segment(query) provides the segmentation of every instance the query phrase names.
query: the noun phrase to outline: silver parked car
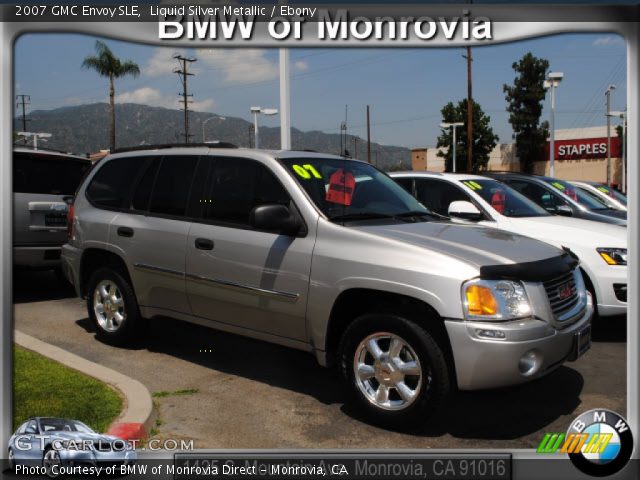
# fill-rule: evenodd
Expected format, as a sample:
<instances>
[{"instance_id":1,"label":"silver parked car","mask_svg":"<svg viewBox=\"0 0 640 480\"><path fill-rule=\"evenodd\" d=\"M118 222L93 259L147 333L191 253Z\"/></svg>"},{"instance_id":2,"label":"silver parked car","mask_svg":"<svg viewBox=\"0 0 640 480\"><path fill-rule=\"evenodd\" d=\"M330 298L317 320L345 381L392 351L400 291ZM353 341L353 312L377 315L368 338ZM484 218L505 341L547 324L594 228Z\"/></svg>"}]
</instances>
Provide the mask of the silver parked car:
<instances>
[{"instance_id":1,"label":"silver parked car","mask_svg":"<svg viewBox=\"0 0 640 480\"><path fill-rule=\"evenodd\" d=\"M11 470L17 465L44 466L50 476L57 476L54 466L74 466L107 464L111 465L124 464L133 464L137 459L137 455L134 449L127 442L116 437L97 433L83 423L77 420L47 417L35 417L29 419L19 426L8 442L8 458Z\"/></svg>"},{"instance_id":2,"label":"silver parked car","mask_svg":"<svg viewBox=\"0 0 640 480\"><path fill-rule=\"evenodd\" d=\"M67 241L67 219L68 205L91 163L87 158L46 150L36 150L24 147L15 147L13 153L14 229L14 266L18 268L39 269L56 269L60 267L61 245Z\"/></svg>"},{"instance_id":3,"label":"silver parked car","mask_svg":"<svg viewBox=\"0 0 640 480\"><path fill-rule=\"evenodd\" d=\"M69 241L63 248L64 269L79 295L86 298L88 311L101 338L116 343L126 342L146 328L153 328L153 317L167 316L312 352L321 364L340 367L351 401L374 420L390 426L425 420L455 388L470 390L518 384L544 375L568 360L574 360L589 348L592 305L575 259L569 253L533 239L478 226L454 224L430 212L388 176L365 162L307 152L171 146L112 154L84 180L76 198ZM576 306L568 311L553 308L549 298L559 295Z\"/></svg>"}]
</instances>

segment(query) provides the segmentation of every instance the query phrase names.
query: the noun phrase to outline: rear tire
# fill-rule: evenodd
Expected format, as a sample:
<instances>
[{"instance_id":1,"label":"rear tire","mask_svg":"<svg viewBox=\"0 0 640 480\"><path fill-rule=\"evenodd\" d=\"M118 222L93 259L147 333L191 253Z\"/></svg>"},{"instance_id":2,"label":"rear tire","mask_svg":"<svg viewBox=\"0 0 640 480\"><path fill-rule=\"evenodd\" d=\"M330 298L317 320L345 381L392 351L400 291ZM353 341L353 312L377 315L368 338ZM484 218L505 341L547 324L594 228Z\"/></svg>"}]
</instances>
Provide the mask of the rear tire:
<instances>
[{"instance_id":1,"label":"rear tire","mask_svg":"<svg viewBox=\"0 0 640 480\"><path fill-rule=\"evenodd\" d=\"M389 314L368 314L359 317L352 322L343 335L339 349L339 367L348 392L348 403L362 412L372 422L386 427L397 428L421 425L437 412L451 392L450 374L444 350L426 329L414 322L401 316Z\"/></svg>"},{"instance_id":2,"label":"rear tire","mask_svg":"<svg viewBox=\"0 0 640 480\"><path fill-rule=\"evenodd\" d=\"M140 315L137 301L133 289L128 280L120 271L109 268L100 268L92 274L88 284L87 299L87 308L89 316L95 325L98 337L109 343L120 345L127 344L138 338L141 332L143 319Z\"/></svg>"}]
</instances>

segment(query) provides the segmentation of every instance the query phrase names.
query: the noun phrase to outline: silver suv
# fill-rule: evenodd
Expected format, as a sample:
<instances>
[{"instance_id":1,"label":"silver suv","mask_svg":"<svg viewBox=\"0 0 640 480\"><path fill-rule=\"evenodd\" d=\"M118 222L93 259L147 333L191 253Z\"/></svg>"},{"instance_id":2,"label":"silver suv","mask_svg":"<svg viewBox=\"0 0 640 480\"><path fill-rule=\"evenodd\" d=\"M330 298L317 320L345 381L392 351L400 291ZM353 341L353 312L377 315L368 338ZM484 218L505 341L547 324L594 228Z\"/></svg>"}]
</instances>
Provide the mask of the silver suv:
<instances>
[{"instance_id":1,"label":"silver suv","mask_svg":"<svg viewBox=\"0 0 640 480\"><path fill-rule=\"evenodd\" d=\"M575 259L570 253L530 238L482 227L454 224L430 212L388 176L365 162L307 152L171 146L112 154L84 180L75 200L69 242L62 248L65 270L80 296L87 299L88 312L103 340L122 344L152 325L154 316L171 317L312 352L323 366L336 365L344 376L350 400L378 423L395 426L425 420L454 389L481 389L516 384L542 376L568 360L574 360L590 347L590 324L593 308ZM558 312L549 299L558 296L576 306L569 315Z\"/></svg>"},{"instance_id":2,"label":"silver suv","mask_svg":"<svg viewBox=\"0 0 640 480\"><path fill-rule=\"evenodd\" d=\"M91 162L87 158L48 150L36 150L26 147L16 147L13 151L13 184L14 218L13 241L14 264L15 268L38 269L59 269L60 265L61 247L67 239L67 222L68 202L72 199L84 175L91 166Z\"/></svg>"}]
</instances>

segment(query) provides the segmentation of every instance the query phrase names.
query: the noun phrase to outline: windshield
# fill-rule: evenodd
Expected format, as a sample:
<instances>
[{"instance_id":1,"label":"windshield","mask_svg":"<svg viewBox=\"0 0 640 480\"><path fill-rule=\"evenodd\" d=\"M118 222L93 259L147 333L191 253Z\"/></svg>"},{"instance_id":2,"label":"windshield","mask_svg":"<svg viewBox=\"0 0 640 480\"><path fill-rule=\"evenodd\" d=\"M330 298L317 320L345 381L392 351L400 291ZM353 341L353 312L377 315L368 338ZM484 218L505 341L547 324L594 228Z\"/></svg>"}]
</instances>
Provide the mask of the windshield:
<instances>
[{"instance_id":1,"label":"windshield","mask_svg":"<svg viewBox=\"0 0 640 480\"><path fill-rule=\"evenodd\" d=\"M607 195L616 200L622 204L626 206L627 204L627 198L625 195L618 191L605 185L599 184L595 184L597 185L592 185L596 188L601 192Z\"/></svg>"},{"instance_id":2,"label":"windshield","mask_svg":"<svg viewBox=\"0 0 640 480\"><path fill-rule=\"evenodd\" d=\"M604 210L609 208L604 202L587 194L582 190L577 188L565 181L556 179L550 179L545 181L559 191L563 193L579 204L590 210Z\"/></svg>"},{"instance_id":3,"label":"windshield","mask_svg":"<svg viewBox=\"0 0 640 480\"><path fill-rule=\"evenodd\" d=\"M362 162L335 158L310 158L290 159L281 159L282 164L289 169L319 209L330 219L337 222L357 220L392 218L408 221L424 221L423 215L432 215L426 208L389 177L370 165Z\"/></svg>"},{"instance_id":4,"label":"windshield","mask_svg":"<svg viewBox=\"0 0 640 480\"><path fill-rule=\"evenodd\" d=\"M473 180L466 180L460 181L466 186L482 197L494 210L503 215L509 217L529 217L548 216L549 214L546 210L515 190L508 186L495 180L487 179L477 179Z\"/></svg>"},{"instance_id":5,"label":"windshield","mask_svg":"<svg viewBox=\"0 0 640 480\"><path fill-rule=\"evenodd\" d=\"M40 420L40 424L42 432L59 431L90 433L94 433L89 427L78 421L56 418L44 418Z\"/></svg>"}]
</instances>

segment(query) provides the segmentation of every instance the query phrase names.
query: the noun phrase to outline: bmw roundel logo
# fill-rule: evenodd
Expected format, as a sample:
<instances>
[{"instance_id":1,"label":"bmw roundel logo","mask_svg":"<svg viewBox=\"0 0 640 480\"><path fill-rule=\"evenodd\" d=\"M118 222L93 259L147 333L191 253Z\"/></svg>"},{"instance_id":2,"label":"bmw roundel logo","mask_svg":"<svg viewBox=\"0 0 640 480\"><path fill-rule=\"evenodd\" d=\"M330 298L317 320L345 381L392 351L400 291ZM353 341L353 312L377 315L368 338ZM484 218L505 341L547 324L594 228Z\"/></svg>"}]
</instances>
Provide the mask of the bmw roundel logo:
<instances>
[{"instance_id":1,"label":"bmw roundel logo","mask_svg":"<svg viewBox=\"0 0 640 480\"><path fill-rule=\"evenodd\" d=\"M624 418L612 411L604 409L595 409L586 412L573 421L567 432L567 436L575 439L576 444L568 450L570 459L575 466L584 473L593 476L602 477L611 475L619 471L629 462L633 449L633 437L630 427Z\"/></svg>"}]
</instances>

